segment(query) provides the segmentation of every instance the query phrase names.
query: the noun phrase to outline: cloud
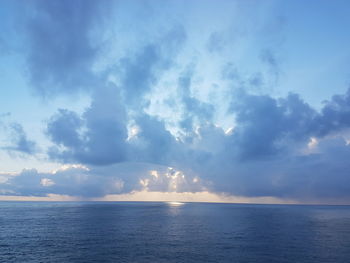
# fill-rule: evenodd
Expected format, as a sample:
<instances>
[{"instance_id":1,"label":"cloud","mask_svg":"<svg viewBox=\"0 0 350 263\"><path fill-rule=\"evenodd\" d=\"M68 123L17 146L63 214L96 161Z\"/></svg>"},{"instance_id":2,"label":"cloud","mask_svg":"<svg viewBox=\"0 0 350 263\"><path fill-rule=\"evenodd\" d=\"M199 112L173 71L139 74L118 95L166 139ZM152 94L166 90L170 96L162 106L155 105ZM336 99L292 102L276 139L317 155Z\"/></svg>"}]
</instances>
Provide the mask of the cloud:
<instances>
[{"instance_id":1,"label":"cloud","mask_svg":"<svg viewBox=\"0 0 350 263\"><path fill-rule=\"evenodd\" d=\"M175 138L167 131L163 122L143 112L149 101L146 97L164 71L173 66L175 58L186 36L183 27L177 26L159 38L157 42L143 45L138 51L125 58L120 59L117 71L111 70L110 74L119 80L112 82L104 79L100 79L91 94L91 105L81 116L66 109L60 109L47 123L47 134L55 145L49 149L49 155L52 159L67 162L77 162L96 165L106 165L126 161L133 161L137 160L165 164L161 157L165 157L169 151L171 157L173 150L169 150L176 145ZM133 140L127 142L129 121L136 121L140 131Z\"/></svg>"},{"instance_id":2,"label":"cloud","mask_svg":"<svg viewBox=\"0 0 350 263\"><path fill-rule=\"evenodd\" d=\"M29 139L28 138L22 126L18 123L11 123L5 126L5 127L9 132L9 137L10 145L4 146L1 148L12 152L14 152L26 154L33 154L37 152L38 150L37 143Z\"/></svg>"},{"instance_id":3,"label":"cloud","mask_svg":"<svg viewBox=\"0 0 350 263\"><path fill-rule=\"evenodd\" d=\"M138 134L131 140L130 139L130 144L132 148L131 154L129 158L135 161L147 162L166 165L171 164L172 160L177 159L179 148L179 143L173 135L166 129L164 121L158 119L149 115L145 114L140 116L136 119L136 123L140 130Z\"/></svg>"},{"instance_id":4,"label":"cloud","mask_svg":"<svg viewBox=\"0 0 350 263\"><path fill-rule=\"evenodd\" d=\"M92 67L99 50L99 45L92 40L92 36L95 32L97 25L101 25L104 19L108 17L111 1L93 1L89 0L85 1L70 1L68 0L56 1L35 0L27 3L30 4L28 12L24 16L26 17L25 40L28 44L28 52L27 56L28 70L30 80L37 93L43 96L50 96L61 92L70 93L83 88L86 89L94 85L95 78L92 72Z\"/></svg>"},{"instance_id":5,"label":"cloud","mask_svg":"<svg viewBox=\"0 0 350 263\"><path fill-rule=\"evenodd\" d=\"M147 43L140 48L132 55L129 54L121 59L117 68L117 72L120 77L120 85L122 89L125 101L130 107L142 108L145 106L144 95L151 91L152 87L155 86L162 74L173 66L174 60L180 49L186 39L186 34L184 28L180 26L176 26L154 41Z\"/></svg>"},{"instance_id":6,"label":"cloud","mask_svg":"<svg viewBox=\"0 0 350 263\"><path fill-rule=\"evenodd\" d=\"M51 139L55 144L64 146L70 148L68 147L80 148L81 140L78 130L81 129L83 122L79 116L74 112L64 109L59 109L57 114L51 117L50 121L48 123L47 128L47 132Z\"/></svg>"},{"instance_id":7,"label":"cloud","mask_svg":"<svg viewBox=\"0 0 350 263\"><path fill-rule=\"evenodd\" d=\"M46 178L42 178L40 182L41 185L45 187L49 187L54 185L55 183L52 179Z\"/></svg>"},{"instance_id":8,"label":"cloud","mask_svg":"<svg viewBox=\"0 0 350 263\"><path fill-rule=\"evenodd\" d=\"M49 194L53 194L90 197L91 196L103 196L103 195L122 192L123 188L123 181L117 178L113 178L112 176L106 177L100 177L96 176L90 172L90 169L84 166L67 166L51 173L43 173L39 172L35 169L26 169L16 175L9 176L7 182L1 185L2 190L8 190L9 195L34 196L46 196Z\"/></svg>"},{"instance_id":9,"label":"cloud","mask_svg":"<svg viewBox=\"0 0 350 263\"><path fill-rule=\"evenodd\" d=\"M171 167L167 167L166 169L162 167L162 169L156 170L150 170L148 176L145 176L140 179L140 183L142 187L141 191L157 192L161 191L162 192L197 192L206 191L205 183L198 177L190 176L181 171L175 169Z\"/></svg>"},{"instance_id":10,"label":"cloud","mask_svg":"<svg viewBox=\"0 0 350 263\"><path fill-rule=\"evenodd\" d=\"M290 94L285 98L276 99L266 95L252 95L242 91L238 91L231 109L235 114L235 126L231 134L225 134L221 128L210 128L205 134L199 130L199 138L197 142L197 149L203 144L207 143L209 138L214 138L214 142L223 147L200 147L209 153L208 158L199 165L191 164L195 171L204 179L211 180L214 191L226 192L244 196L271 196L311 201L320 200L327 202L333 198L341 200L348 200L349 196L350 168L347 161L350 149L347 141L349 124L347 123L348 109L348 92L344 95L336 96L330 101L326 102L321 111L316 111L295 94ZM330 107L332 114L328 114Z\"/></svg>"},{"instance_id":11,"label":"cloud","mask_svg":"<svg viewBox=\"0 0 350 263\"><path fill-rule=\"evenodd\" d=\"M81 117L74 112L62 109L50 119L47 125L47 134L55 144L49 151L49 156L53 159L68 162L79 162L91 164L103 165L125 161L127 157L126 140L128 136L126 113L123 105L121 101L120 90L112 83L102 86L96 91L90 106Z\"/></svg>"},{"instance_id":12,"label":"cloud","mask_svg":"<svg viewBox=\"0 0 350 263\"><path fill-rule=\"evenodd\" d=\"M338 198L344 200L349 199L349 168L350 89L344 95L335 95L318 110L312 107L297 94L291 93L281 99L263 93L261 89L269 85L269 76L277 79L281 71L280 58L277 47L264 48L254 59L254 54L235 60L229 58L220 59L217 55L231 52L231 37L227 37L221 29L211 34L202 50L216 53L212 60L198 58L202 51L194 44L199 43L201 32L197 32L194 38L185 31L186 25L167 24L147 29L148 36L136 37L137 43L122 38L141 32L131 30L130 35L114 31L127 48L115 57L101 51L105 31L113 27L117 20L110 20L111 1L45 1L37 0L26 6L25 26L26 59L29 81L39 95L51 98L62 94L69 95L74 92L85 92L90 98L92 103L80 114L66 107L59 109L47 120L45 132L51 143L47 152L49 160L69 165L53 173L44 173L37 170L24 170L15 176L8 175L1 191L8 194L45 196L51 194L69 196L97 197L137 191L169 192L213 192L250 197L274 197L288 199L305 200ZM6 150L28 154L36 154L37 144L28 138L21 124L14 124L10 127L11 139L6 139ZM171 118L164 118L162 114L152 115L150 107L153 101L171 101L168 106ZM194 92L193 83L204 93L212 94L208 87L215 86L222 96L214 102L207 102ZM235 64L247 58L268 67L268 72L254 68L253 73L249 72L249 63ZM220 60L218 71L224 63L223 74L213 81L217 60ZM97 71L94 67L99 62L107 66ZM257 39L248 37L245 46L253 45L247 42ZM192 60L206 63L189 64ZM259 88L260 94L253 93L254 89ZM173 90L159 94L169 87ZM228 103L230 109L223 114ZM186 52L181 51L187 43Z\"/></svg>"},{"instance_id":13,"label":"cloud","mask_svg":"<svg viewBox=\"0 0 350 263\"><path fill-rule=\"evenodd\" d=\"M281 152L291 142L297 143L299 142L303 143L313 135L314 124L317 113L296 94L289 94L286 98L276 99L266 95L254 95L248 94L243 90L238 91L234 101L231 105L231 110L235 115L236 126L232 138L232 142L237 149L240 158L245 159L267 158Z\"/></svg>"},{"instance_id":14,"label":"cloud","mask_svg":"<svg viewBox=\"0 0 350 263\"><path fill-rule=\"evenodd\" d=\"M272 74L276 79L277 80L281 72L281 68L279 59L274 51L270 49L263 49L261 52L260 57L261 61L267 65Z\"/></svg>"},{"instance_id":15,"label":"cloud","mask_svg":"<svg viewBox=\"0 0 350 263\"><path fill-rule=\"evenodd\" d=\"M214 106L208 103L199 100L191 94L191 84L195 69L194 65L189 65L185 70L178 78L178 84L177 89L178 97L180 101L183 106L183 112L182 117L180 123L180 127L187 133L192 132L194 128L195 124L200 125L207 122L211 122L215 111Z\"/></svg>"},{"instance_id":16,"label":"cloud","mask_svg":"<svg viewBox=\"0 0 350 263\"><path fill-rule=\"evenodd\" d=\"M315 129L317 129L317 136L324 136L328 134L340 131L350 127L350 89L348 89L346 93L342 95L334 95L331 100L324 102L324 106L321 111L321 114L317 118L316 122L317 122Z\"/></svg>"},{"instance_id":17,"label":"cloud","mask_svg":"<svg viewBox=\"0 0 350 263\"><path fill-rule=\"evenodd\" d=\"M86 198L97 197L114 194L129 193L135 190L142 191L148 190L153 191L188 192L206 191L205 184L200 178L188 176L182 172L173 168L150 164L130 163L127 166L125 163L107 167L89 167L80 164L64 165L58 169L51 172L40 172L35 169L25 169L17 174L9 174L3 173L0 175L4 178L0 183L0 189L3 194L14 196L47 196L50 194L59 195L78 196ZM128 180L129 176L133 176L133 180ZM135 166L130 169L130 165Z\"/></svg>"},{"instance_id":18,"label":"cloud","mask_svg":"<svg viewBox=\"0 0 350 263\"><path fill-rule=\"evenodd\" d=\"M167 129L165 121L145 113L133 116L133 122L137 128L132 137L128 137L127 125L128 121L127 108L123 103L118 89L114 84L105 90L101 89L86 112L79 116L74 113L62 110L48 122L48 133L57 146L50 156L67 162L80 162L86 165L111 165L127 161L170 166L180 172L175 180L169 171L155 175L144 176L138 181L139 176L121 177L125 191L132 191L136 189L145 189L151 191L172 191L171 185L176 181L176 187L182 185L183 191L200 191L205 190L242 196L255 197L273 196L286 199L315 201L316 198L327 200L331 198L348 199L349 195L348 185L350 168L347 164L350 152L346 139L338 132L346 132L349 109L349 93L333 97L320 111L315 110L296 94L290 94L284 98L276 98L266 95L254 95L242 90L235 92L229 113L236 117L233 130L228 133L221 127L203 121L190 135L191 140L182 140ZM192 178L198 178L205 183L196 188ZM200 119L195 110L188 109L189 114ZM105 194L102 190L91 190L93 194ZM181 173L192 179L182 180ZM55 192L55 194L71 194L66 192ZM101 173L109 179L108 173ZM310 145L310 141L317 142ZM188 99L185 94L182 98Z\"/></svg>"}]
</instances>

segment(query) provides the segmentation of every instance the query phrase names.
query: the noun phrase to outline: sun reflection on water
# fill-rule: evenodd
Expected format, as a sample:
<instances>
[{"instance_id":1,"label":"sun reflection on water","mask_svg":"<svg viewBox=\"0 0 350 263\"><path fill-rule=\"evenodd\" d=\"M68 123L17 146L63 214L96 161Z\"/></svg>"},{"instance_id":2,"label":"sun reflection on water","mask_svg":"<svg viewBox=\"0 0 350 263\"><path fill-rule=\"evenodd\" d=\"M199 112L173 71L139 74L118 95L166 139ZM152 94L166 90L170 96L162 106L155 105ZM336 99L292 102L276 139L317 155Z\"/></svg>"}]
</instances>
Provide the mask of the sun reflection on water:
<instances>
[{"instance_id":1,"label":"sun reflection on water","mask_svg":"<svg viewBox=\"0 0 350 263\"><path fill-rule=\"evenodd\" d=\"M175 207L181 206L185 204L186 203L174 201L168 201L170 202L166 202L168 206Z\"/></svg>"}]
</instances>

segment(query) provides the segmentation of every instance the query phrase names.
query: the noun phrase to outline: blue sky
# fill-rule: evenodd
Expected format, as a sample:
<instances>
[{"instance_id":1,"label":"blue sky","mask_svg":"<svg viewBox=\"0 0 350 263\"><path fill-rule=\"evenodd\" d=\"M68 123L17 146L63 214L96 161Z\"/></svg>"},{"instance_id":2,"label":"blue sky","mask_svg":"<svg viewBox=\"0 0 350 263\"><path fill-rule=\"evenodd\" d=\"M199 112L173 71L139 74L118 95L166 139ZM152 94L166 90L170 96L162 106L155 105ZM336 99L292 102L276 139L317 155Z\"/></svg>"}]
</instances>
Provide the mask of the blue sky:
<instances>
[{"instance_id":1,"label":"blue sky","mask_svg":"<svg viewBox=\"0 0 350 263\"><path fill-rule=\"evenodd\" d=\"M350 22L348 1L70 1L5 1L1 1L0 48L0 199L77 200L162 200L169 199L184 200L258 202L349 203L350 197L350 145L350 92L349 88L350 36L348 32Z\"/></svg>"}]
</instances>

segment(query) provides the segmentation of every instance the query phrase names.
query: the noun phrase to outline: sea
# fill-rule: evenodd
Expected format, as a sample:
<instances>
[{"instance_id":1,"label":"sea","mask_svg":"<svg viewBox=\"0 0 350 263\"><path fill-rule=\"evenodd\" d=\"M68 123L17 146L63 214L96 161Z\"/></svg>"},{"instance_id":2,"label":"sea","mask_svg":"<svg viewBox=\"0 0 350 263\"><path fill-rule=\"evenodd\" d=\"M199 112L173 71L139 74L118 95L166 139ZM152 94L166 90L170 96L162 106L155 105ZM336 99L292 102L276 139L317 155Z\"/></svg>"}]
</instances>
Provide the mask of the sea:
<instances>
[{"instance_id":1,"label":"sea","mask_svg":"<svg viewBox=\"0 0 350 263\"><path fill-rule=\"evenodd\" d=\"M235 262L284 263L291 262L296 263L313 262L350 263L350 206L277 205L159 202L0 202L0 263L15 262L35 263L44 262L79 262L83 263L96 262Z\"/></svg>"}]
</instances>

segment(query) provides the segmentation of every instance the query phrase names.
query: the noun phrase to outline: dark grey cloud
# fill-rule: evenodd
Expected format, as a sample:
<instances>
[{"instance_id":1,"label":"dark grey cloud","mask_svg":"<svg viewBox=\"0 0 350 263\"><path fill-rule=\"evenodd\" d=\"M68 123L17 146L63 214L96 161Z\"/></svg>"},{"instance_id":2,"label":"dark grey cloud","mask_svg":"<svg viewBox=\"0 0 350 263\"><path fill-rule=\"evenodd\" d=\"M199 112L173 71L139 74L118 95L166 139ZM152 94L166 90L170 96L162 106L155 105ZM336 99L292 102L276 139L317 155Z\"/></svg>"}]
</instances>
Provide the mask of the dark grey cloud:
<instances>
[{"instance_id":1,"label":"dark grey cloud","mask_svg":"<svg viewBox=\"0 0 350 263\"><path fill-rule=\"evenodd\" d=\"M69 175L60 175L40 174L36 171L27 171L9 181L3 188L19 194L42 195L49 193L97 196L143 189L171 191L170 185L182 185L181 191L194 191L207 190L245 196L269 196L306 201L349 200L350 167L348 160L350 156L350 147L344 137L348 133L349 94L335 96L319 111L314 109L295 94L290 94L284 98L275 98L265 95L253 95L241 90L235 94L236 101L231 105L231 111L236 115L234 131L227 133L221 128L209 123L203 124L191 134L192 139L187 141L176 138L167 128L164 121L144 113L134 116L133 122L138 126L138 132L129 139L127 129L128 117L118 88L112 85L101 89L100 93L95 95L90 107L81 115L65 110L60 110L48 123L48 132L56 148L50 152L51 157L66 162L81 162L92 170L71 169ZM159 169L168 174L164 177L150 176L149 172L152 168L151 163L174 168L177 172L168 172L156 165L154 169ZM126 162L148 163L146 166L129 173L135 165L126 166L118 172L117 166ZM199 178L206 185L190 185L194 178ZM29 181L36 185L31 188L27 186Z\"/></svg>"},{"instance_id":2,"label":"dark grey cloud","mask_svg":"<svg viewBox=\"0 0 350 263\"><path fill-rule=\"evenodd\" d=\"M133 154L129 158L135 161L135 157L137 161L154 163L166 165L171 165L178 157L180 144L170 132L166 129L164 121L158 119L147 114L143 114L136 119L136 122L140 130L138 134L130 142L133 148Z\"/></svg>"},{"instance_id":3,"label":"dark grey cloud","mask_svg":"<svg viewBox=\"0 0 350 263\"><path fill-rule=\"evenodd\" d=\"M349 148L341 137L333 139L325 139L317 148L318 152L310 154L288 155L281 155L271 159L255 161L248 161L244 163L236 162L231 166L229 171L223 171L226 175L225 180L218 180L216 185L224 191L246 196L272 196L284 198L289 198L304 201L320 200L325 201L329 200L333 197L338 198L344 201L349 199L350 166L346 160L349 158ZM332 145L333 150L326 145ZM228 178L229 174L231 178Z\"/></svg>"},{"instance_id":4,"label":"dark grey cloud","mask_svg":"<svg viewBox=\"0 0 350 263\"><path fill-rule=\"evenodd\" d=\"M318 126L316 127L318 136L324 136L328 134L346 129L350 126L350 89L348 89L346 93L342 95L334 95L331 100L324 102L324 106L322 109L321 113L317 118L317 122Z\"/></svg>"},{"instance_id":5,"label":"dark grey cloud","mask_svg":"<svg viewBox=\"0 0 350 263\"><path fill-rule=\"evenodd\" d=\"M49 154L53 159L60 160L67 162L77 162L102 165L119 162L126 160L127 151L126 140L128 136L127 131L127 118L124 106L121 98L120 91L115 85L111 84L105 86L101 85L95 93L90 107L80 116L73 112L61 109L58 113L49 120L47 127L47 134L56 145L50 149Z\"/></svg>"},{"instance_id":6,"label":"dark grey cloud","mask_svg":"<svg viewBox=\"0 0 350 263\"><path fill-rule=\"evenodd\" d=\"M116 70L111 69L110 73L120 80L119 87L105 80L99 80L92 93L92 101L90 107L80 116L73 112L63 109L50 119L47 126L47 134L56 145L49 150L50 158L67 162L79 162L87 164L104 165L129 160L133 161L139 159L151 161L158 163L159 156L164 156L164 152L159 154L157 149L153 149L156 139L160 140L159 144L165 149L175 140L165 128L161 121L152 118L143 112L148 103L145 97L151 90L165 70L173 66L175 58L186 36L183 27L175 27L165 34L159 37L158 42L143 45L139 50L120 60ZM141 129L137 148L135 140L127 143L128 133L129 114L134 118Z\"/></svg>"},{"instance_id":7,"label":"dark grey cloud","mask_svg":"<svg viewBox=\"0 0 350 263\"><path fill-rule=\"evenodd\" d=\"M159 65L161 57L158 45L151 45L151 44L142 48L142 49L133 59L125 58L121 60L121 67L123 72L123 76L122 85L124 87L124 91L126 102L134 105L143 101L141 99L146 92L150 91L151 87L156 83L157 79L157 75L156 71L162 66Z\"/></svg>"},{"instance_id":8,"label":"dark grey cloud","mask_svg":"<svg viewBox=\"0 0 350 263\"><path fill-rule=\"evenodd\" d=\"M36 91L41 95L48 96L62 92L69 93L83 88L86 89L94 85L94 79L91 69L99 49L98 45L90 40L96 26L101 23L108 16L110 7L113 1L104 1L83 0L71 1L67 0L57 1L33 0L26 3L27 11L23 16L26 16L25 39L28 45L27 67L30 80Z\"/></svg>"},{"instance_id":9,"label":"dark grey cloud","mask_svg":"<svg viewBox=\"0 0 350 263\"><path fill-rule=\"evenodd\" d=\"M159 79L165 71L170 69L173 66L175 57L181 48L186 38L186 34L184 28L180 26L176 26L167 33L155 41L143 45L135 54L131 54L121 59L117 68L117 76L119 76L121 80L121 86L125 100L129 107L143 108L147 102L143 100L145 94L151 91L152 87L156 85Z\"/></svg>"},{"instance_id":10,"label":"dark grey cloud","mask_svg":"<svg viewBox=\"0 0 350 263\"><path fill-rule=\"evenodd\" d=\"M78 196L86 198L100 197L109 194L118 194L127 193L137 190L189 192L199 191L204 189L206 183L192 177L185 175L182 172L170 167L144 163L121 163L116 165L95 167L88 167L80 165L65 165L58 169L50 173L40 172L35 169L24 169L18 175L1 173L2 179L6 178L5 182L0 183L0 192L5 195L32 196L45 196L52 194Z\"/></svg>"},{"instance_id":11,"label":"dark grey cloud","mask_svg":"<svg viewBox=\"0 0 350 263\"><path fill-rule=\"evenodd\" d=\"M193 76L195 71L195 65L189 65L179 77L178 82L177 89L178 97L183 107L183 112L182 117L180 123L180 127L187 133L193 132L194 128L194 124L201 125L212 121L215 110L213 105L199 100L192 95L191 87L192 81Z\"/></svg>"},{"instance_id":12,"label":"dark grey cloud","mask_svg":"<svg viewBox=\"0 0 350 263\"><path fill-rule=\"evenodd\" d=\"M67 166L52 173L43 173L39 172L35 169L26 169L17 175L16 176L10 175L5 183L0 185L1 190L9 195L40 196L45 196L49 194L71 195L89 197L97 197L109 194L122 193L124 185L123 181L116 177L111 176L103 177L97 176L90 172L90 170L83 166Z\"/></svg>"},{"instance_id":13,"label":"dark grey cloud","mask_svg":"<svg viewBox=\"0 0 350 263\"><path fill-rule=\"evenodd\" d=\"M138 48L130 49L124 57L116 60L115 66L102 73L117 79L116 84L110 83L107 79L93 74L92 67L99 53L99 46L90 36L96 33L96 28L108 14L109 2L101 1L33 1L27 24L25 37L29 45L27 60L29 77L37 92L44 96L73 92L79 90L90 91L91 105L81 114L62 108L48 120L46 132L53 145L48 152L50 159L65 163L82 163L94 171L79 167L59 171L55 175L27 169L7 183L8 189L20 195L43 195L50 193L94 196L131 191L137 188L139 176L134 172L113 173L114 166L126 162L143 162L173 167L191 178L199 177L210 182L206 187L214 191L246 196L272 196L301 199L324 198L349 198L349 146L340 133L346 133L350 125L350 91L343 95L338 95L326 102L320 111L315 110L296 94L290 94L284 98L276 98L266 95L254 95L240 88L265 86L264 75L258 73L245 79L240 76L238 68L231 63L226 64L222 74L223 80L231 82L233 87L227 99L232 100L228 114L234 124L234 130L228 134L221 128L213 124L216 108L211 104L201 101L192 94L192 82L196 68L192 65L184 69L177 79L177 92L173 109L180 117L180 128L184 133L177 138L167 125L167 121L147 114L148 98L164 73L176 66L176 57L186 39L186 31L179 25L167 33L144 43L138 43ZM12 129L13 135L13 145L7 149L30 154L35 153L36 144L28 139L21 125L14 125ZM278 57L271 48L261 52L260 59L276 77L281 72ZM147 177L149 190L167 190L175 173L169 172L168 176L159 181ZM221 51L224 44L221 36L214 33L207 44L211 52ZM137 133L130 137L130 123L137 127ZM310 138L314 138L316 144L309 148ZM187 185L183 189L201 189Z\"/></svg>"},{"instance_id":14,"label":"dark grey cloud","mask_svg":"<svg viewBox=\"0 0 350 263\"><path fill-rule=\"evenodd\" d=\"M236 117L236 123L232 134L225 134L221 128L208 128L205 133L199 130L198 148L207 153L207 158L192 165L196 173L201 175L205 179L213 181L213 188L217 191L232 193L245 196L271 196L306 201L321 201L328 202L333 198L344 201L349 200L350 167L347 160L350 156L350 147L345 138L349 128L349 91L344 95L338 95L327 101L321 111L317 111L307 104L297 94L290 94L285 98L276 99L266 95L254 95L239 91L231 108ZM202 147L209 141L214 141L216 146Z\"/></svg>"},{"instance_id":15,"label":"dark grey cloud","mask_svg":"<svg viewBox=\"0 0 350 263\"><path fill-rule=\"evenodd\" d=\"M8 135L5 137L9 137L7 141L9 143L5 146L0 147L10 152L27 154L33 154L37 152L38 151L38 147L35 141L29 139L21 124L17 123L7 123L0 125L6 130Z\"/></svg>"},{"instance_id":16,"label":"dark grey cloud","mask_svg":"<svg viewBox=\"0 0 350 263\"><path fill-rule=\"evenodd\" d=\"M274 155L283 150L285 146L290 144L290 142L306 142L313 133L315 119L317 115L316 111L307 104L301 100L297 94L289 94L286 98L280 99L275 99L267 95L251 95L242 90L237 92L235 100L231 105L231 111L235 114L236 126L232 139L233 144L237 149L240 158L246 159L267 158Z\"/></svg>"},{"instance_id":17,"label":"dark grey cloud","mask_svg":"<svg viewBox=\"0 0 350 263\"><path fill-rule=\"evenodd\" d=\"M346 129L350 127L350 113L349 109L350 101L349 91L344 95L338 95L333 97L330 101L326 101L320 112L317 111L301 99L299 95L291 93L285 98L276 99L266 95L253 95L248 93L243 90L238 90L233 97L233 102L231 103L230 112L234 113L236 125L235 130L232 136L232 146L237 148L239 158L247 159L267 158L283 152L286 148L299 143L306 143L312 137L322 138L326 136Z\"/></svg>"},{"instance_id":18,"label":"dark grey cloud","mask_svg":"<svg viewBox=\"0 0 350 263\"><path fill-rule=\"evenodd\" d=\"M51 138L52 141L59 146L79 148L81 147L81 139L78 131L82 128L83 122L81 118L74 112L63 109L59 109L56 115L52 116L47 126L47 132Z\"/></svg>"},{"instance_id":19,"label":"dark grey cloud","mask_svg":"<svg viewBox=\"0 0 350 263\"><path fill-rule=\"evenodd\" d=\"M81 116L63 109L49 121L48 133L57 147L50 152L52 158L70 162L78 162L88 165L97 165L116 164L124 161L153 163L173 167L193 178L197 176L213 184L207 184L207 189L245 196L271 196L304 200L330 200L331 197L343 199L349 198L350 168L347 161L350 156L349 147L344 139L336 134L346 131L349 127L350 106L349 91L345 94L334 96L331 100L324 103L324 107L319 111L314 109L296 94L291 94L283 98L276 98L266 95L254 95L242 90L235 90L229 112L235 116L235 127L231 133L225 133L223 129L212 124L211 115L202 115L205 111L192 102L190 94L191 70L179 77L179 98L191 118L210 120L200 122L199 128L189 134L190 140L178 139L166 128L165 121L144 113L128 116L127 105L121 97L121 90L113 85L105 89L100 88L99 93L95 95L90 107ZM139 130L132 138L128 138L127 125L131 118ZM313 147L309 145L312 137L317 142ZM155 189L166 187L155 182ZM122 178L125 183L133 178ZM194 129L191 123L189 130Z\"/></svg>"}]
</instances>

